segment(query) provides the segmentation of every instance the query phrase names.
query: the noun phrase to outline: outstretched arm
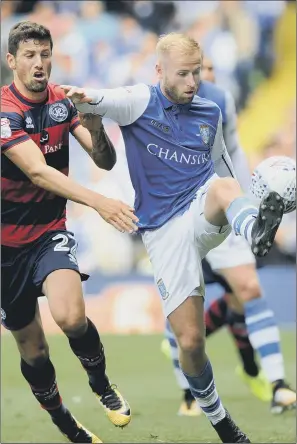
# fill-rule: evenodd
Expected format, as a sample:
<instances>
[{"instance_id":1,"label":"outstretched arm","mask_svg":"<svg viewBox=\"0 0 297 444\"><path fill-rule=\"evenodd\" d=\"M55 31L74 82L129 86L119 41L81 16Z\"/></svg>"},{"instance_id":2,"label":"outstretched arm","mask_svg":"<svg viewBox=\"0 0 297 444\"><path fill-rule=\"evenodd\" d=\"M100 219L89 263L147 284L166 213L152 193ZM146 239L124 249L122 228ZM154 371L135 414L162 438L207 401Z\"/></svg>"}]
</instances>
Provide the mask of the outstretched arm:
<instances>
[{"instance_id":1,"label":"outstretched arm","mask_svg":"<svg viewBox=\"0 0 297 444\"><path fill-rule=\"evenodd\" d=\"M4 153L12 162L24 172L35 185L60 196L78 203L86 205L95 209L104 220L109 223L122 232L126 231L131 232L138 229L135 224L138 220L134 213L132 208L122 202L112 199L107 198L99 194L80 185L56 169L46 164L45 158L36 144L31 139L7 149Z\"/></svg>"},{"instance_id":2,"label":"outstretched arm","mask_svg":"<svg viewBox=\"0 0 297 444\"><path fill-rule=\"evenodd\" d=\"M125 126L133 123L143 114L150 100L150 88L144 84L137 84L137 85L112 89L103 89L97 90L84 88L68 85L60 85L67 97L72 100L78 110L82 113L88 113L98 115L102 117L110 118L121 126Z\"/></svg>"}]
</instances>

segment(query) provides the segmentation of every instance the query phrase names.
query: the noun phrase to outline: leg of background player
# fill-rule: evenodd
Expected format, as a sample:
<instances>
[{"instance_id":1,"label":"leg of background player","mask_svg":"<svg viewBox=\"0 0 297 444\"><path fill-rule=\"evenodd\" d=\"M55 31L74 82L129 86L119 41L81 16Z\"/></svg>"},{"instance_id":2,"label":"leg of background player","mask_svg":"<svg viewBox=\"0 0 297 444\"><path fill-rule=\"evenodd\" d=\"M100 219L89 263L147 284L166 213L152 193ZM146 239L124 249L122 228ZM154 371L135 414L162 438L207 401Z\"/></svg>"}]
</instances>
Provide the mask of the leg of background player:
<instances>
[{"instance_id":1,"label":"leg of background player","mask_svg":"<svg viewBox=\"0 0 297 444\"><path fill-rule=\"evenodd\" d=\"M68 338L71 349L78 358L89 376L89 383L93 391L97 397L109 418L114 425L123 427L129 423L131 418L130 409L129 405L115 387L111 386L105 372L106 367L105 360L104 349L97 330L94 324L85 316L85 306L83 298L80 276L76 271L69 269L58 269L48 275L43 284L43 293L47 296L51 313L55 321Z\"/></svg>"},{"instance_id":2,"label":"leg of background player","mask_svg":"<svg viewBox=\"0 0 297 444\"><path fill-rule=\"evenodd\" d=\"M227 295L228 300L227 323L229 331L233 337L235 344L243 365L236 367L236 374L247 384L254 395L261 400L266 402L272 400L272 393L271 386L263 371L259 368L255 359L255 352L250 342L246 324L245 321L244 309L241 302L236 298L234 294L231 293Z\"/></svg>"},{"instance_id":3,"label":"leg of background player","mask_svg":"<svg viewBox=\"0 0 297 444\"><path fill-rule=\"evenodd\" d=\"M259 369L255 359L255 353L253 348L249 340L246 326L245 321L244 310L242 305L231 292L225 296L228 298L228 308L226 316L226 320L229 332L232 335L239 354L243 364L243 368L247 375L252 377L256 377L259 373Z\"/></svg>"},{"instance_id":4,"label":"leg of background player","mask_svg":"<svg viewBox=\"0 0 297 444\"><path fill-rule=\"evenodd\" d=\"M259 353L261 360L261 365L268 379L272 385L273 394L272 405L272 413L278 413L296 407L296 394L284 381L285 374L283 358L280 345L280 339L279 330L273 313L262 294L256 271L254 264L247 264L236 267L219 270L232 289L234 293L244 305L246 323L250 341L254 348Z\"/></svg>"},{"instance_id":5,"label":"leg of background player","mask_svg":"<svg viewBox=\"0 0 297 444\"><path fill-rule=\"evenodd\" d=\"M17 344L21 357L21 370L24 377L30 385L33 394L42 407L50 414L52 420L59 429L71 442L92 443L101 443L101 440L79 424L64 405L58 389L54 367L49 357L49 349L44 334L37 303L35 319L29 325L22 329L12 332Z\"/></svg>"}]
</instances>

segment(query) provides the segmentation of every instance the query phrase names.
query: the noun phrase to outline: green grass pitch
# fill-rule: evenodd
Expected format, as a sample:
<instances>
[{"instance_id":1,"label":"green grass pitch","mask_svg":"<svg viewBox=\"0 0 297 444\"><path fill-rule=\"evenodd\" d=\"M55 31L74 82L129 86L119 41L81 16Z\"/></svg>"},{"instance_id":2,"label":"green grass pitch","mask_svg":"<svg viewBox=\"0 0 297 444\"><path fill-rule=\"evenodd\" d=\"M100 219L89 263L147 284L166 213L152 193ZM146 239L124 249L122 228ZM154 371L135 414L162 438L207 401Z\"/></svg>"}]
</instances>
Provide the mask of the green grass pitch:
<instances>
[{"instance_id":1,"label":"green grass pitch","mask_svg":"<svg viewBox=\"0 0 297 444\"><path fill-rule=\"evenodd\" d=\"M105 443L186 443L215 443L219 441L204 415L198 418L185 418L176 416L180 400L180 392L176 384L170 362L160 352L161 335L143 336L132 336L103 336L107 357L108 373L112 382L116 383L131 405L133 418L129 426L122 430L111 425L89 388L86 375L78 362L69 349L67 339L62 336L54 336L49 338L52 359L56 367L59 388L65 403L79 421L99 436ZM207 341L208 353L213 365L217 386L222 400L243 430L248 434L253 443L296 443L296 412L288 412L281 416L272 416L269 411L269 405L258 400L251 395L248 390L234 374L234 368L238 361L232 341L226 332L222 332ZM1 384L1 442L59 443L64 442L63 438L52 424L47 413L39 407L22 376L19 369L19 358L13 339L8 335L2 335ZM282 331L282 342L288 379L294 386L296 378L296 339L294 331Z\"/></svg>"}]
</instances>

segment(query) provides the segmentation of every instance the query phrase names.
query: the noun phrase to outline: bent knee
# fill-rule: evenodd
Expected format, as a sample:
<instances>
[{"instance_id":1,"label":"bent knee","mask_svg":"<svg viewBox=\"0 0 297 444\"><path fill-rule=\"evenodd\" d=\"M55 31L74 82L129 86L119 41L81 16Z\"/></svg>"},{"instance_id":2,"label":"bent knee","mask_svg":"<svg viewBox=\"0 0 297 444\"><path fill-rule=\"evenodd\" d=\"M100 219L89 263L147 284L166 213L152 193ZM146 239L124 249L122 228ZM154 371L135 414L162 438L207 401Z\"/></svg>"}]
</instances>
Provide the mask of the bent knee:
<instances>
[{"instance_id":1,"label":"bent knee","mask_svg":"<svg viewBox=\"0 0 297 444\"><path fill-rule=\"evenodd\" d=\"M55 320L57 324L64 333L68 336L72 337L81 336L85 331L87 327L87 322L86 318L85 313L77 312L73 312L68 314L69 313L60 314Z\"/></svg>"},{"instance_id":2,"label":"bent knee","mask_svg":"<svg viewBox=\"0 0 297 444\"><path fill-rule=\"evenodd\" d=\"M250 279L244 280L238 285L237 292L238 295L243 302L246 302L250 300L256 299L261 297L261 288L259 282L257 278L253 278L255 279Z\"/></svg>"},{"instance_id":3,"label":"bent knee","mask_svg":"<svg viewBox=\"0 0 297 444\"><path fill-rule=\"evenodd\" d=\"M215 225L226 225L228 222L225 216L225 213L231 202L243 194L239 184L237 180L231 177L227 177L225 178L219 178L215 180L211 183L208 191L207 192L207 199L206 203L205 214L208 214L208 220ZM224 213L218 221L218 215L214 216L219 211ZM216 222L212 222L210 221L215 220Z\"/></svg>"},{"instance_id":4,"label":"bent knee","mask_svg":"<svg viewBox=\"0 0 297 444\"><path fill-rule=\"evenodd\" d=\"M184 353L193 354L204 352L205 345L205 341L204 334L202 334L198 331L192 330L185 332L179 336L178 341L179 346Z\"/></svg>"},{"instance_id":5,"label":"bent knee","mask_svg":"<svg viewBox=\"0 0 297 444\"><path fill-rule=\"evenodd\" d=\"M41 367L49 357L49 347L45 339L40 341L29 341L25 339L23 340L21 339L17 341L19 351L22 358L30 365L34 367Z\"/></svg>"},{"instance_id":6,"label":"bent knee","mask_svg":"<svg viewBox=\"0 0 297 444\"><path fill-rule=\"evenodd\" d=\"M223 195L223 194L232 192L234 190L238 191L236 190L240 189L240 186L237 180L232 177L223 177L225 178L220 178L216 180L215 180L211 183L210 188L212 192L219 196Z\"/></svg>"}]
</instances>

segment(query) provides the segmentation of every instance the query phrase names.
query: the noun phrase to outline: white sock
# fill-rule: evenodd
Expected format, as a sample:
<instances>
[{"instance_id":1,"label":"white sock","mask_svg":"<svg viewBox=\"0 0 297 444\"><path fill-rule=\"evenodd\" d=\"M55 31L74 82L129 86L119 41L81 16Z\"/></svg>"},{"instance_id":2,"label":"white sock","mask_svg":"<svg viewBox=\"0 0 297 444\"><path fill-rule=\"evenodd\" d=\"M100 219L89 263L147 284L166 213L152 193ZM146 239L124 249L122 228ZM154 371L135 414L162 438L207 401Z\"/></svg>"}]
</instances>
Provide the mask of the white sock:
<instances>
[{"instance_id":1,"label":"white sock","mask_svg":"<svg viewBox=\"0 0 297 444\"><path fill-rule=\"evenodd\" d=\"M252 242L252 237L251 235L254 222L258 214L258 210L247 197L239 197L232 201L226 212L226 216L232 228L236 235L240 235L244 237L249 242L250 246Z\"/></svg>"}]
</instances>

